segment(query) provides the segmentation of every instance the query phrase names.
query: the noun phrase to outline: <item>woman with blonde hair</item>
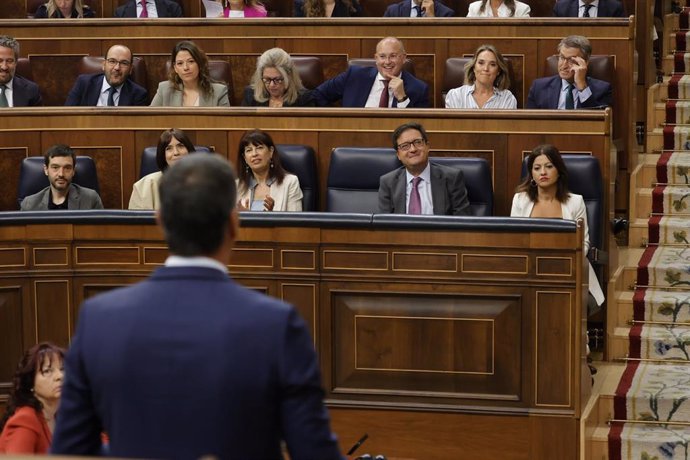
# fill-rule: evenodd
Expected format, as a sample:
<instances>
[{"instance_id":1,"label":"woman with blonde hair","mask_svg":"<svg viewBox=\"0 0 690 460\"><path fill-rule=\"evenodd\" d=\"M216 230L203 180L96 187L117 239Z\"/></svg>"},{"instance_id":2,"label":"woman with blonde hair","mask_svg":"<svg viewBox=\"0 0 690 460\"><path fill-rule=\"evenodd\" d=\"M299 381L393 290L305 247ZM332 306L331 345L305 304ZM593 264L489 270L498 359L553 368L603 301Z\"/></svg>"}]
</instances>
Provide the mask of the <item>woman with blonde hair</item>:
<instances>
[{"instance_id":1,"label":"woman with blonde hair","mask_svg":"<svg viewBox=\"0 0 690 460\"><path fill-rule=\"evenodd\" d=\"M290 55L281 48L272 48L263 53L257 60L257 66L251 80L250 86L245 89L242 106L295 107L316 106L310 92L303 87L300 76Z\"/></svg>"},{"instance_id":2,"label":"woman with blonde hair","mask_svg":"<svg viewBox=\"0 0 690 460\"><path fill-rule=\"evenodd\" d=\"M445 102L446 108L470 109L474 108L497 109L515 109L517 105L517 100L508 88L510 87L509 69L507 63L503 57L493 45L484 44L477 48L472 59L465 66L464 86L452 89L447 93Z\"/></svg>"},{"instance_id":3,"label":"woman with blonde hair","mask_svg":"<svg viewBox=\"0 0 690 460\"><path fill-rule=\"evenodd\" d=\"M467 17L529 17L531 9L527 4L517 0L480 0L473 2L469 5Z\"/></svg>"},{"instance_id":4,"label":"woman with blonde hair","mask_svg":"<svg viewBox=\"0 0 690 460\"><path fill-rule=\"evenodd\" d=\"M150 106L179 106L198 107L229 106L228 91L227 85L213 82L210 76L208 59L205 53L193 41L181 41L174 46L171 55L171 67L168 80L159 83L158 89Z\"/></svg>"},{"instance_id":5,"label":"woman with blonde hair","mask_svg":"<svg viewBox=\"0 0 690 460\"><path fill-rule=\"evenodd\" d=\"M294 17L357 17L361 16L361 7L357 0L295 0L294 5Z\"/></svg>"},{"instance_id":6,"label":"woman with blonde hair","mask_svg":"<svg viewBox=\"0 0 690 460\"><path fill-rule=\"evenodd\" d=\"M48 2L40 6L34 14L34 18L92 18L95 16L94 12L89 6L84 4L84 0L48 0Z\"/></svg>"}]
</instances>

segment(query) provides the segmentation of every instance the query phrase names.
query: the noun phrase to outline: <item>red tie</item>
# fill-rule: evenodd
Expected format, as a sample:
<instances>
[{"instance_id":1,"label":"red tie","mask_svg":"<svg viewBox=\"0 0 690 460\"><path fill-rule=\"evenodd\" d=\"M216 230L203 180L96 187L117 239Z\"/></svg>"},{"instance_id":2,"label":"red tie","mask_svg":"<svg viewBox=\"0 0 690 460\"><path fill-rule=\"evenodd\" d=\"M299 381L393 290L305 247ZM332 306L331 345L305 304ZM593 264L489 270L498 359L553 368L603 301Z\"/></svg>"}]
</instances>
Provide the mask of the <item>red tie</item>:
<instances>
[{"instance_id":1,"label":"red tie","mask_svg":"<svg viewBox=\"0 0 690 460\"><path fill-rule=\"evenodd\" d=\"M383 82L384 86L380 97L379 106L380 107L388 108L389 106L389 91L388 93L389 80L383 80Z\"/></svg>"},{"instance_id":2,"label":"red tie","mask_svg":"<svg viewBox=\"0 0 690 460\"><path fill-rule=\"evenodd\" d=\"M148 18L148 13L146 5L146 0L141 0L142 10L142 11L139 17L142 18Z\"/></svg>"}]
</instances>

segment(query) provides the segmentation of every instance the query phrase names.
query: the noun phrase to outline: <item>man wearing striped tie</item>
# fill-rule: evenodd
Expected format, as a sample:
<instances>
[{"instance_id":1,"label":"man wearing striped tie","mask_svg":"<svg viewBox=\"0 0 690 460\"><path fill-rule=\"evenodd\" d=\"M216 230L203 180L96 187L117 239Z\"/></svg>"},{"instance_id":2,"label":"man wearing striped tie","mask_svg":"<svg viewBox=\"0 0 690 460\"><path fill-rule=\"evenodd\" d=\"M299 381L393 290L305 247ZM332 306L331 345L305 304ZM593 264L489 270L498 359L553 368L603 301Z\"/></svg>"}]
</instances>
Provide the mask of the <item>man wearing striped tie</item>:
<instances>
[{"instance_id":1,"label":"man wearing striped tie","mask_svg":"<svg viewBox=\"0 0 690 460\"><path fill-rule=\"evenodd\" d=\"M0 36L0 108L9 107L34 106L39 106L43 105L39 87L34 82L15 74L19 58L19 44L14 38L7 36Z\"/></svg>"},{"instance_id":2,"label":"man wearing striped tie","mask_svg":"<svg viewBox=\"0 0 690 460\"><path fill-rule=\"evenodd\" d=\"M379 212L384 213L427 215L470 215L470 205L462 170L437 164L429 161L430 144L424 127L418 123L410 122L399 126L394 132L392 138L397 155L403 166L386 174L381 177L378 193L379 205Z\"/></svg>"}]
</instances>

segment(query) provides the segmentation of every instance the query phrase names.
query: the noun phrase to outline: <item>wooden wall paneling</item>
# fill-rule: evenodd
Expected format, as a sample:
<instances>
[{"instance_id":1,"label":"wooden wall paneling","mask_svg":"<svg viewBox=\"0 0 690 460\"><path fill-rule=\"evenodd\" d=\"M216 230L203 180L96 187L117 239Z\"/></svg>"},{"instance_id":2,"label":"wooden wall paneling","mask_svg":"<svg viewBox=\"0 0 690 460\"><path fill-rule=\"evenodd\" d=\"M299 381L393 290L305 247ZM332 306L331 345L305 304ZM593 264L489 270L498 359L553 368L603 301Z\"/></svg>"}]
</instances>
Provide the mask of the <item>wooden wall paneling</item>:
<instances>
[{"instance_id":1,"label":"wooden wall paneling","mask_svg":"<svg viewBox=\"0 0 690 460\"><path fill-rule=\"evenodd\" d=\"M0 281L0 341L2 352L0 356L0 398L9 391L12 379L18 362L27 346L35 342L35 316L33 310L29 308L30 304L29 299L30 295L28 284L25 280L7 278Z\"/></svg>"},{"instance_id":2,"label":"wooden wall paneling","mask_svg":"<svg viewBox=\"0 0 690 460\"><path fill-rule=\"evenodd\" d=\"M37 332L36 342L49 341L63 347L68 347L72 331L72 311L71 280L67 278L49 278L45 279L34 279L31 284L33 307L36 316Z\"/></svg>"},{"instance_id":3,"label":"wooden wall paneling","mask_svg":"<svg viewBox=\"0 0 690 460\"><path fill-rule=\"evenodd\" d=\"M19 173L23 159L29 156L30 147L24 145L23 141L21 146L14 147L11 141L6 142L0 141L5 147L0 147L0 170L3 174L8 190L15 190L15 193L4 194L0 195L0 209L11 210L15 210L19 209L16 192L19 182ZM0 139L7 136L0 134Z\"/></svg>"}]
</instances>

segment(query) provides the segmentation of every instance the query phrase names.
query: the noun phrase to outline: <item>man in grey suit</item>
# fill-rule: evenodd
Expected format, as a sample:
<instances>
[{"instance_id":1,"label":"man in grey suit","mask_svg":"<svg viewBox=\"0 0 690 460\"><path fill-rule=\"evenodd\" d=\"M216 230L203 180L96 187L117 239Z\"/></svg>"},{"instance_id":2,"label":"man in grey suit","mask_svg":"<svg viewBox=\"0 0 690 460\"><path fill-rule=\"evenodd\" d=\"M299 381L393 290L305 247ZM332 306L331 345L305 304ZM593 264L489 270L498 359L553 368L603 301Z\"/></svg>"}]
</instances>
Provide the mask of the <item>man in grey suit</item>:
<instances>
[{"instance_id":1,"label":"man in grey suit","mask_svg":"<svg viewBox=\"0 0 690 460\"><path fill-rule=\"evenodd\" d=\"M61 209L75 209L79 210L90 209L103 209L103 205L97 192L91 189L72 184L72 180L74 176L76 158L73 150L68 146L61 144L56 144L48 149L44 155L44 170L50 185L39 192L35 194L25 197L20 206L22 211L35 211Z\"/></svg>"},{"instance_id":2,"label":"man in grey suit","mask_svg":"<svg viewBox=\"0 0 690 460\"><path fill-rule=\"evenodd\" d=\"M426 132L421 124L410 122L397 127L392 137L394 147L403 166L381 177L378 194L380 213L441 215L470 215L470 205L462 171L457 169L436 164L428 160L430 146Z\"/></svg>"}]
</instances>

